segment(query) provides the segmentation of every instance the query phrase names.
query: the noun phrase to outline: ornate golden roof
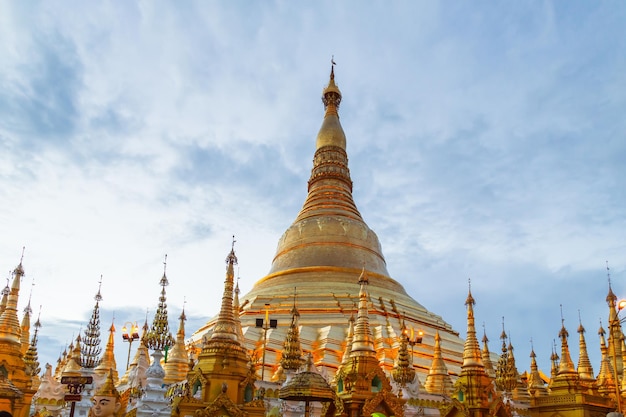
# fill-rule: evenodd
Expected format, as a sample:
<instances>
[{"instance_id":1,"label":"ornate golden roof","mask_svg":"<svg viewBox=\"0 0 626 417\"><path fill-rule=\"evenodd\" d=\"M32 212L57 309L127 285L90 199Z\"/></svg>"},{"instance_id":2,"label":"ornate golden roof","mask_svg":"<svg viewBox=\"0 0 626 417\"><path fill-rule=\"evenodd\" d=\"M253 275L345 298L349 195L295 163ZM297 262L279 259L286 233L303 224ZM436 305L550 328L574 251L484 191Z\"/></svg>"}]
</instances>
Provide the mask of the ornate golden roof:
<instances>
[{"instance_id":1,"label":"ornate golden roof","mask_svg":"<svg viewBox=\"0 0 626 417\"><path fill-rule=\"evenodd\" d=\"M279 398L284 400L305 401L332 401L334 398L334 391L323 377L319 373L312 371L312 359L310 354L307 359L307 370L302 372L298 373L279 390Z\"/></svg>"}]
</instances>

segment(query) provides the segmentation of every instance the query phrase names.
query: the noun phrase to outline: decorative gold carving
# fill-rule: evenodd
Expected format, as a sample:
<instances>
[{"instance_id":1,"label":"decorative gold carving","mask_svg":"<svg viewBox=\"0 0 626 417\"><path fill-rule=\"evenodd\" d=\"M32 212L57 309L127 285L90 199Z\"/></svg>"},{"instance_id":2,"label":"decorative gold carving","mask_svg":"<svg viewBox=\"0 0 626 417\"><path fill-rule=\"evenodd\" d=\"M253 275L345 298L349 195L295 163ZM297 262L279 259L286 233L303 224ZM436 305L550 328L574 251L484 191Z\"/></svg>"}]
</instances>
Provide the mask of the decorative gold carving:
<instances>
[{"instance_id":1,"label":"decorative gold carving","mask_svg":"<svg viewBox=\"0 0 626 417\"><path fill-rule=\"evenodd\" d=\"M210 405L203 409L197 410L194 413L196 417L215 417L224 415L224 411L230 417L245 417L246 413L239 408L228 396L225 392L221 392Z\"/></svg>"}]
</instances>

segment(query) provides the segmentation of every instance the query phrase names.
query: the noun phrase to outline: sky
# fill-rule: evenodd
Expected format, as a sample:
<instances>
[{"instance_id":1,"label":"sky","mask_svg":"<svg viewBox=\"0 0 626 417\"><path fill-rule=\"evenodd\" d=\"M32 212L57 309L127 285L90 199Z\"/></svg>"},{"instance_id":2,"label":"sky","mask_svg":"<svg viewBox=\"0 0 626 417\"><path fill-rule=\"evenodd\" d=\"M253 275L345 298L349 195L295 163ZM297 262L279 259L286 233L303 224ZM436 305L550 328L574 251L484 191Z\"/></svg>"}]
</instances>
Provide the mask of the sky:
<instances>
[{"instance_id":1,"label":"sky","mask_svg":"<svg viewBox=\"0 0 626 417\"><path fill-rule=\"evenodd\" d=\"M40 310L39 359L54 365L62 350L89 322L101 278L102 347L114 320L118 368L123 369L128 351L120 332L123 323L151 321L158 302L166 253L170 326L174 334L184 305L187 336L219 311L227 255L234 235L242 295L269 271L276 244L303 204L323 108L320 98L334 56L336 81L343 94L340 115L346 138L355 201L365 221L379 236L390 274L419 302L442 317L466 337L466 298L470 279L479 338L485 330L491 351L498 352L503 325L512 342L519 371L528 370L531 345L544 372L549 373L552 348L562 324L568 329L573 361L578 362L578 324L583 322L594 372L599 372L598 327L607 324L608 275L617 297L626 296L626 52L626 4L621 1L473 1L340 1L105 2L0 0L0 210L0 265L7 279L24 251L19 317L30 299L34 321Z\"/></svg>"}]
</instances>

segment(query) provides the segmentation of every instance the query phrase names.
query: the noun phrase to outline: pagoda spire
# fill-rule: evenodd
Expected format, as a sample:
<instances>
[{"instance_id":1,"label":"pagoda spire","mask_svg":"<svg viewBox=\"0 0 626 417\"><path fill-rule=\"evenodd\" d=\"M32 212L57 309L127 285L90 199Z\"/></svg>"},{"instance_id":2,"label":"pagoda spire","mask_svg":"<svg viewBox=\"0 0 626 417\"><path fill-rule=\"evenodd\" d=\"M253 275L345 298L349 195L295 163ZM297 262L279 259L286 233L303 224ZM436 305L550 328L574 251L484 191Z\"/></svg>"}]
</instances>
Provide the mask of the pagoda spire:
<instances>
[{"instance_id":1,"label":"pagoda spire","mask_svg":"<svg viewBox=\"0 0 626 417\"><path fill-rule=\"evenodd\" d=\"M234 274L234 267L238 261L234 251L235 237L233 237L231 250L226 259L226 275L224 283L224 288L222 298L221 308L212 334L206 344L225 343L235 345L240 347L241 345L233 308Z\"/></svg>"},{"instance_id":2,"label":"pagoda spire","mask_svg":"<svg viewBox=\"0 0 626 417\"><path fill-rule=\"evenodd\" d=\"M522 379L516 366L516 363L514 355L514 347L513 347L510 335L509 336L509 343L507 347L509 359L508 362L508 372L512 379L514 384L512 395L513 400L520 402L528 402L530 398L527 385Z\"/></svg>"},{"instance_id":3,"label":"pagoda spire","mask_svg":"<svg viewBox=\"0 0 626 417\"><path fill-rule=\"evenodd\" d=\"M510 395L516 387L517 371L514 362L511 366L511 356L512 349L508 349L506 344L507 336L504 325L504 316L502 319L502 331L500 338L502 341L501 354L499 358L496 370L496 377L495 382L497 389Z\"/></svg>"},{"instance_id":4,"label":"pagoda spire","mask_svg":"<svg viewBox=\"0 0 626 417\"><path fill-rule=\"evenodd\" d=\"M69 375L70 376L81 376L81 338L79 333L75 340L75 344L72 343L69 350L67 360L64 366L62 373L63 376Z\"/></svg>"},{"instance_id":5,"label":"pagoda spire","mask_svg":"<svg viewBox=\"0 0 626 417\"><path fill-rule=\"evenodd\" d=\"M624 368L623 366L623 371L622 375L621 384L620 388L622 393L626 393L626 365ZM621 338L622 353L622 357L623 363L626 363L626 342L625 338Z\"/></svg>"},{"instance_id":6,"label":"pagoda spire","mask_svg":"<svg viewBox=\"0 0 626 417\"><path fill-rule=\"evenodd\" d=\"M291 371L295 373L301 368L304 363L303 354L301 347L298 322L300 314L296 306L296 290L294 287L294 295L293 306L291 312L292 317L290 326L285 339L283 353L279 363L285 371Z\"/></svg>"},{"instance_id":7,"label":"pagoda spire","mask_svg":"<svg viewBox=\"0 0 626 417\"><path fill-rule=\"evenodd\" d=\"M575 368L569 351L568 340L569 334L564 324L563 312L561 310L561 319L562 327L558 334L561 341L561 354L560 363L553 370L554 374L552 376L549 387L551 393L568 393L570 394L587 390L585 384L581 382L579 375Z\"/></svg>"},{"instance_id":8,"label":"pagoda spire","mask_svg":"<svg viewBox=\"0 0 626 417\"><path fill-rule=\"evenodd\" d=\"M353 184L350 175L346 150L346 137L339 120L338 109L342 98L341 93L335 82L333 64L328 85L323 91L322 98L325 109L325 115L316 140L316 151L314 156L313 167L308 184L308 196L295 222L316 216L336 213L356 221L364 222L353 200L352 191Z\"/></svg>"},{"instance_id":9,"label":"pagoda spire","mask_svg":"<svg viewBox=\"0 0 626 417\"><path fill-rule=\"evenodd\" d=\"M32 377L36 377L41 371L40 364L38 358L37 344L38 340L38 332L41 327L40 316L40 312L34 326L34 332L27 351L24 357L24 361L26 365L26 374Z\"/></svg>"},{"instance_id":10,"label":"pagoda spire","mask_svg":"<svg viewBox=\"0 0 626 417\"><path fill-rule=\"evenodd\" d=\"M560 358L557 353L556 344L556 342L553 338L552 352L550 358L551 364L551 368L550 379L548 388L551 389L556 379L557 373L558 373L559 363Z\"/></svg>"},{"instance_id":11,"label":"pagoda spire","mask_svg":"<svg viewBox=\"0 0 626 417\"><path fill-rule=\"evenodd\" d=\"M470 286L465 304L467 307L467 337L464 345L463 358L463 363L462 368L479 368L484 370L484 365L482 361L481 353L478 341L476 335L475 322L473 306L475 305L475 301L472 295Z\"/></svg>"},{"instance_id":12,"label":"pagoda spire","mask_svg":"<svg viewBox=\"0 0 626 417\"><path fill-rule=\"evenodd\" d=\"M402 331L400 337L400 345L398 351L395 365L393 369L392 374L394 381L402 387L404 387L414 381L415 377L415 370L408 349L408 341L409 335L407 334L408 330L405 324L404 320L402 320Z\"/></svg>"},{"instance_id":13,"label":"pagoda spire","mask_svg":"<svg viewBox=\"0 0 626 417\"><path fill-rule=\"evenodd\" d=\"M24 275L24 270L22 264L23 254L18 265L13 272L13 279L4 310L0 316L0 342L6 342L21 346L21 329L17 313L17 309L20 287L21 280Z\"/></svg>"},{"instance_id":14,"label":"pagoda spire","mask_svg":"<svg viewBox=\"0 0 626 417\"><path fill-rule=\"evenodd\" d=\"M600 338L601 358L601 363L599 372L597 378L597 384L599 392L604 395L612 396L615 392L615 381L613 377L613 368L608 355L608 350L605 338L606 333L601 323L601 325L598 334Z\"/></svg>"},{"instance_id":15,"label":"pagoda spire","mask_svg":"<svg viewBox=\"0 0 626 417\"><path fill-rule=\"evenodd\" d=\"M532 340L531 342L531 351L530 355L531 361L531 369L530 374L528 380L528 390L531 397L543 397L548 395L548 391L542 378L541 377L536 360L536 355L532 346Z\"/></svg>"},{"instance_id":16,"label":"pagoda spire","mask_svg":"<svg viewBox=\"0 0 626 417\"><path fill-rule=\"evenodd\" d=\"M181 415L199 415L201 409L205 411L210 404L221 404L217 407L225 406L230 414L230 404L240 404L246 395L252 397L254 380L258 380L248 351L240 340L233 308L234 268L238 261L234 249L235 240L233 235L231 250L226 258L226 274L220 311L216 319L213 332L210 336L205 336L202 348L192 369L189 374L191 380L200 377L208 382L202 382L202 386L196 394L196 398L183 398L178 405Z\"/></svg>"},{"instance_id":17,"label":"pagoda spire","mask_svg":"<svg viewBox=\"0 0 626 417\"><path fill-rule=\"evenodd\" d=\"M245 337L243 333L243 329L241 324L240 315L241 310L239 296L240 291L239 286L239 272L238 274L234 291L233 304L233 311L235 323L235 327L237 331L237 335L239 339L240 344L243 344L245 341Z\"/></svg>"},{"instance_id":18,"label":"pagoda spire","mask_svg":"<svg viewBox=\"0 0 626 417\"><path fill-rule=\"evenodd\" d=\"M82 340L80 363L82 367L91 369L96 368L100 361L100 355L101 351L99 306L99 302L103 300L101 293L102 276L101 275L99 283L98 291L94 298L96 302L89 322L86 329L84 331L84 337Z\"/></svg>"},{"instance_id":19,"label":"pagoda spire","mask_svg":"<svg viewBox=\"0 0 626 417\"><path fill-rule=\"evenodd\" d=\"M5 309L8 301L8 295L10 294L9 279L10 278L6 278L6 285L1 292L2 296L0 303L0 316L1 316ZM8 275L11 276L11 270Z\"/></svg>"},{"instance_id":20,"label":"pagoda spire","mask_svg":"<svg viewBox=\"0 0 626 417\"><path fill-rule=\"evenodd\" d=\"M568 343L569 334L564 325L564 320L562 317L562 327L559 333L559 337L561 340L561 359L558 371L557 376L568 374L568 375L577 374L570 354Z\"/></svg>"},{"instance_id":21,"label":"pagoda spire","mask_svg":"<svg viewBox=\"0 0 626 417\"><path fill-rule=\"evenodd\" d=\"M174 345L175 341L169 328L166 293L165 287L169 284L166 273L167 259L167 255L165 255L163 276L160 280L159 284L162 288L157 309L150 329L144 337L146 345L149 349L156 351L165 351L165 360L167 363L167 353L170 347Z\"/></svg>"},{"instance_id":22,"label":"pagoda spire","mask_svg":"<svg viewBox=\"0 0 626 417\"><path fill-rule=\"evenodd\" d=\"M463 352L463 363L461 367L461 372L454 385L454 393L461 399L471 416L475 413L486 413L494 393L492 381L485 371L480 349L476 334L474 312L473 308L475 301L471 292L471 282L469 282L468 295L465 304L467 307L467 334Z\"/></svg>"},{"instance_id":23,"label":"pagoda spire","mask_svg":"<svg viewBox=\"0 0 626 417\"><path fill-rule=\"evenodd\" d=\"M435 343L434 347L433 358L429 372L426 378L424 387L427 392L433 394L448 395L452 392L453 384L442 356L441 345L441 338L438 330L435 334Z\"/></svg>"},{"instance_id":24,"label":"pagoda spire","mask_svg":"<svg viewBox=\"0 0 626 417\"><path fill-rule=\"evenodd\" d=\"M59 379L61 375L61 374L64 369L69 357L68 354L68 350L71 352L73 348L73 341L71 341L69 346L66 346L59 356L56 367L54 373L54 375L55 379Z\"/></svg>"},{"instance_id":25,"label":"pagoda spire","mask_svg":"<svg viewBox=\"0 0 626 417\"><path fill-rule=\"evenodd\" d=\"M484 322L483 324L483 336L482 340L483 346L481 353L481 357L487 374L491 379L495 379L495 371L491 357L491 353L488 346L489 339L487 338Z\"/></svg>"},{"instance_id":26,"label":"pagoda spire","mask_svg":"<svg viewBox=\"0 0 626 417\"><path fill-rule=\"evenodd\" d=\"M322 100L325 110L324 122L317 138L317 149L326 146L338 146L345 149L346 140L345 135L338 120L339 119L338 112L342 97L341 93L335 82L334 68L335 64L332 60L329 84L323 89ZM336 120L332 117L336 117Z\"/></svg>"},{"instance_id":27,"label":"pagoda spire","mask_svg":"<svg viewBox=\"0 0 626 417\"><path fill-rule=\"evenodd\" d=\"M95 369L95 373L105 378L110 372L113 380L116 385L118 382L118 374L114 351L114 335L116 330L113 321L109 329L109 334L105 350L101 357L98 365Z\"/></svg>"},{"instance_id":28,"label":"pagoda spire","mask_svg":"<svg viewBox=\"0 0 626 417\"><path fill-rule=\"evenodd\" d=\"M164 382L167 384L177 383L183 381L187 376L189 369L189 355L186 349L185 340L185 321L187 320L184 308L184 306L179 317L179 324L176 336L176 342L171 350L168 361L164 366L165 374Z\"/></svg>"},{"instance_id":29,"label":"pagoda spire","mask_svg":"<svg viewBox=\"0 0 626 417\"><path fill-rule=\"evenodd\" d=\"M354 312L352 312L348 320L349 323L348 328L346 340L346 345L343 353L341 365L342 366L346 365L349 361L352 349L352 343L354 339L354 330L355 320Z\"/></svg>"},{"instance_id":30,"label":"pagoda spire","mask_svg":"<svg viewBox=\"0 0 626 417\"><path fill-rule=\"evenodd\" d=\"M368 295L366 287L368 283L368 278L363 268L358 281L360 285L358 311L351 351L351 357L358 356L375 356L375 352L371 330L369 323L368 302Z\"/></svg>"},{"instance_id":31,"label":"pagoda spire","mask_svg":"<svg viewBox=\"0 0 626 417\"><path fill-rule=\"evenodd\" d=\"M623 334L619 317L619 312L618 297L612 292L610 269L607 260L606 262L606 266L608 285L609 289L606 299L607 304L609 308L608 329L608 348L607 352L610 362L616 365L617 369L616 370L617 375L621 375L623 371L622 352L621 341Z\"/></svg>"},{"instance_id":32,"label":"pagoda spire","mask_svg":"<svg viewBox=\"0 0 626 417\"><path fill-rule=\"evenodd\" d=\"M369 295L367 289L368 277L363 267L358 282L360 286L357 316L349 361L341 367L335 379L337 386L337 393L342 398L345 410L353 410L360 415L371 415L375 410L376 402L368 404L373 389L391 394L392 387L388 376L383 370L374 350L373 338L369 323L369 316L368 305ZM400 399L402 390L396 395L389 395L382 399L388 409L388 415L403 416L402 403Z\"/></svg>"},{"instance_id":33,"label":"pagoda spire","mask_svg":"<svg viewBox=\"0 0 626 417\"><path fill-rule=\"evenodd\" d=\"M594 386L596 381L591 363L589 357L586 344L585 335L584 337L585 330L580 315L580 310L579 312L579 326L577 330L579 334L579 357L577 369L578 374L582 382L586 385L590 387Z\"/></svg>"},{"instance_id":34,"label":"pagoda spire","mask_svg":"<svg viewBox=\"0 0 626 417\"><path fill-rule=\"evenodd\" d=\"M31 325L30 323L30 319L32 312L31 304L32 294L32 286L34 286L34 281L31 285L31 289L27 305L23 311L24 313L21 324L21 349L23 354L25 354L29 347L30 341L30 329Z\"/></svg>"}]
</instances>

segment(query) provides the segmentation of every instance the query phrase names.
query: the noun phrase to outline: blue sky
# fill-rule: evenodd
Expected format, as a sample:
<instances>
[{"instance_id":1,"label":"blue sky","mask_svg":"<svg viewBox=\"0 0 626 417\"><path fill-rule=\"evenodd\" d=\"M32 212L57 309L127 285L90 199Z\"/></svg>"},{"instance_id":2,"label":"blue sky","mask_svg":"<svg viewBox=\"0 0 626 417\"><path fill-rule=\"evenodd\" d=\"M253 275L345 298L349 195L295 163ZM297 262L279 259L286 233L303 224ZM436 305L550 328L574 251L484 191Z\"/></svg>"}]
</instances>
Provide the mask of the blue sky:
<instances>
[{"instance_id":1,"label":"blue sky","mask_svg":"<svg viewBox=\"0 0 626 417\"><path fill-rule=\"evenodd\" d=\"M188 334L218 311L226 257L234 233L243 294L268 272L278 239L295 217L305 198L316 136L323 114L320 92L327 82L331 56L335 56L337 82L344 95L340 115L346 135L356 203L369 226L379 235L391 274L414 298L465 334L465 298L471 277L477 323L485 326L492 351L499 351L502 316L515 348L519 370L528 369L531 337L542 369L549 373L549 357L563 318L577 362L579 310L596 373L599 369L599 318L606 324L607 259L615 293L626 296L626 137L626 5L620 1L592 2L355 2L36 2L1 1L0 6L0 172L0 264L8 272L18 263L22 246L26 247L20 309L25 307L31 287L34 312L42 305L40 360L54 363L61 350L88 321L101 274L103 345L113 314L119 330L124 322L151 319L158 301L163 256L168 253L168 297L172 331L185 300ZM126 351L118 331L118 366L125 363Z\"/></svg>"}]
</instances>

